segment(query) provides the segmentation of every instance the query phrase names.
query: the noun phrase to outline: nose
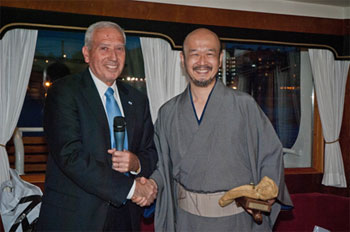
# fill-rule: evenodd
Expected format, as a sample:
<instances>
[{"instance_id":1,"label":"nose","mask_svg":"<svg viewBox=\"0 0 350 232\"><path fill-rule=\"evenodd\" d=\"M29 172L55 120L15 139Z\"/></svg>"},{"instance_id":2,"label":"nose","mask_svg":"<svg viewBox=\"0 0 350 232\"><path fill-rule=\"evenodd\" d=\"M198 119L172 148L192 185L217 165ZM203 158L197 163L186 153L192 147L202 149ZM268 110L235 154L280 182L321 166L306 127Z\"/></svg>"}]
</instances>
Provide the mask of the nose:
<instances>
[{"instance_id":1,"label":"nose","mask_svg":"<svg viewBox=\"0 0 350 232\"><path fill-rule=\"evenodd\" d=\"M206 63L206 59L205 55L200 55L199 58L198 62L200 65L204 65Z\"/></svg>"},{"instance_id":2,"label":"nose","mask_svg":"<svg viewBox=\"0 0 350 232\"><path fill-rule=\"evenodd\" d=\"M112 49L109 55L110 59L111 60L116 61L118 57L117 51L113 49Z\"/></svg>"}]
</instances>

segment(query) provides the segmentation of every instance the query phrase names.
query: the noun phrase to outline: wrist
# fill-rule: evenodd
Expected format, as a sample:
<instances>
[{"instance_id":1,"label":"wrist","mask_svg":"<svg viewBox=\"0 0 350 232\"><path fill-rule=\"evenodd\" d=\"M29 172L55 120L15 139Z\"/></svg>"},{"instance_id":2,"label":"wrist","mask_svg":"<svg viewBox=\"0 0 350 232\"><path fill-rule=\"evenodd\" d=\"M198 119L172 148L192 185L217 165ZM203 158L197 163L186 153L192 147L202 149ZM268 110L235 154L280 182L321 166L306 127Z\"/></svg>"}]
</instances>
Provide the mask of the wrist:
<instances>
[{"instance_id":1,"label":"wrist","mask_svg":"<svg viewBox=\"0 0 350 232\"><path fill-rule=\"evenodd\" d=\"M139 161L138 158L134 165L130 171L132 172L132 174L136 175L140 173L141 169L141 166Z\"/></svg>"},{"instance_id":2,"label":"wrist","mask_svg":"<svg viewBox=\"0 0 350 232\"><path fill-rule=\"evenodd\" d=\"M136 171L136 173L140 173L141 169L141 165L139 160L137 158L137 165L135 173Z\"/></svg>"}]
</instances>

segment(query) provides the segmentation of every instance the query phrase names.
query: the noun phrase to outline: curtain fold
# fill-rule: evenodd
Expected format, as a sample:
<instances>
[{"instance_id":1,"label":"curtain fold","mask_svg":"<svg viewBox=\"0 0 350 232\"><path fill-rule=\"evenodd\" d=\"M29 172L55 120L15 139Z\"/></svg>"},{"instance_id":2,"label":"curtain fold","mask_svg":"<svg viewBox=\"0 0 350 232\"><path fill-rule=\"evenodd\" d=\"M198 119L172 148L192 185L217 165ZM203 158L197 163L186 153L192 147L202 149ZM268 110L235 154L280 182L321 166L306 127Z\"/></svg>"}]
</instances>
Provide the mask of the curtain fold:
<instances>
[{"instance_id":1,"label":"curtain fold","mask_svg":"<svg viewBox=\"0 0 350 232\"><path fill-rule=\"evenodd\" d=\"M325 140L325 161L324 174L322 182L323 185L338 187L346 187L347 185L345 176L344 167L341 150L339 142L339 137L342 121L344 104L345 88L349 67L349 61L335 61L332 53L327 50L309 49L309 53L315 86L323 132Z\"/></svg>"},{"instance_id":2,"label":"curtain fold","mask_svg":"<svg viewBox=\"0 0 350 232\"><path fill-rule=\"evenodd\" d=\"M153 122L155 122L159 108L168 100L183 91L187 85L187 80L182 71L180 57L180 51L176 51L172 50L168 42L162 39L154 38L140 38L141 45L144 61L147 92L150 103L150 109Z\"/></svg>"},{"instance_id":3,"label":"curtain fold","mask_svg":"<svg viewBox=\"0 0 350 232\"><path fill-rule=\"evenodd\" d=\"M37 37L37 30L14 29L14 30L7 31L0 43L0 125L0 184L9 179L9 166L8 155L5 146L10 139L14 131L21 111L27 88L32 67Z\"/></svg>"}]
</instances>

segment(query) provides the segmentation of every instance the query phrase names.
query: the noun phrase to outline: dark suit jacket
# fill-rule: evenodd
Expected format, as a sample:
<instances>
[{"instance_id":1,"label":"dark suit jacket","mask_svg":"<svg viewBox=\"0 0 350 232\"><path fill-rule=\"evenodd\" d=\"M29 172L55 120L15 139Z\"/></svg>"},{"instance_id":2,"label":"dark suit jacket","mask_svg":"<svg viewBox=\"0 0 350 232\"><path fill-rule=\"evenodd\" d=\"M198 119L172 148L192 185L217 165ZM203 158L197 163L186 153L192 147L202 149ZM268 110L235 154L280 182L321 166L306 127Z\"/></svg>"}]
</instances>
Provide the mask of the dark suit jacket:
<instances>
[{"instance_id":1,"label":"dark suit jacket","mask_svg":"<svg viewBox=\"0 0 350 232\"><path fill-rule=\"evenodd\" d=\"M106 152L110 147L110 136L107 117L96 87L88 70L82 73L66 77L54 83L48 92L45 104L44 128L49 148L49 155L47 167L44 196L38 226L39 230L63 230L102 231L108 208L111 204L117 207L123 207L133 182L134 175L127 176L111 169L111 155ZM155 168L157 160L157 156L153 140L153 126L150 115L147 97L131 87L119 82L117 84L127 124L128 144L129 150L137 155L141 163L141 172L138 176L149 176ZM133 224L137 227L143 210L135 204L131 203L130 212Z\"/></svg>"}]
</instances>

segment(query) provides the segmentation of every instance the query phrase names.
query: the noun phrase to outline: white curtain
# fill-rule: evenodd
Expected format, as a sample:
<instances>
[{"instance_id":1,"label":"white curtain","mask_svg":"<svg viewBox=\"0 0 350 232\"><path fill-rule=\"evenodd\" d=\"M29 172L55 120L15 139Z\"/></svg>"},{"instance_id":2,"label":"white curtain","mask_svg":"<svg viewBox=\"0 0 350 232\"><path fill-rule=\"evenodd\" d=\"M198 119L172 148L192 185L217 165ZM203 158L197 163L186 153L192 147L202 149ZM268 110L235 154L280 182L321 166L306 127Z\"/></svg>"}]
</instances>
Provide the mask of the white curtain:
<instances>
[{"instance_id":1,"label":"white curtain","mask_svg":"<svg viewBox=\"0 0 350 232\"><path fill-rule=\"evenodd\" d=\"M349 61L335 61L332 53L327 50L309 49L309 53L316 91L324 137L326 142L325 147L325 166L322 184L329 186L340 187L347 187L341 150L339 142L339 137L342 121L346 81L349 68Z\"/></svg>"},{"instance_id":2,"label":"white curtain","mask_svg":"<svg viewBox=\"0 0 350 232\"><path fill-rule=\"evenodd\" d=\"M145 71L147 91L150 104L150 109L153 122L155 122L158 111L161 105L174 96L175 96L183 91L187 85L187 80L182 71L180 57L180 52L172 50L168 42L162 39L154 38L140 38L142 51L144 60Z\"/></svg>"},{"instance_id":3,"label":"white curtain","mask_svg":"<svg viewBox=\"0 0 350 232\"><path fill-rule=\"evenodd\" d=\"M33 62L37 36L37 31L35 30L14 29L6 32L2 40L0 40L0 184L9 179L9 166L8 155L5 148L6 143L10 140L16 126L22 107L25 96Z\"/></svg>"}]
</instances>

